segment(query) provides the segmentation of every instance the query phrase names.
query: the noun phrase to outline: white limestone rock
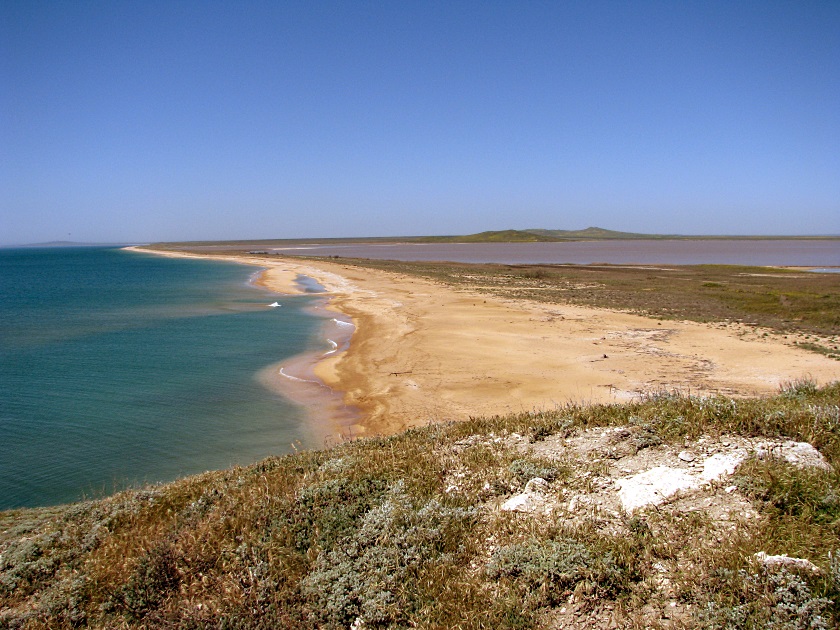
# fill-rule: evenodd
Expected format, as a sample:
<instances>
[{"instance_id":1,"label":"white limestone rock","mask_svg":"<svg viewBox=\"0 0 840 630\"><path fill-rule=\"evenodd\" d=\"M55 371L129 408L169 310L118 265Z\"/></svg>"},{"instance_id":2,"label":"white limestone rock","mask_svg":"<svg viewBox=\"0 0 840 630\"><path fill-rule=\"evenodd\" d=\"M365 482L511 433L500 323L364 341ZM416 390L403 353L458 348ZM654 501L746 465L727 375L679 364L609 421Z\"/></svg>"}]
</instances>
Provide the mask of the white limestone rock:
<instances>
[{"instance_id":1,"label":"white limestone rock","mask_svg":"<svg viewBox=\"0 0 840 630\"><path fill-rule=\"evenodd\" d=\"M717 481L723 477L732 475L737 467L747 458L747 453L743 448L726 453L718 453L704 460L703 465L703 470L701 474L704 481L709 482Z\"/></svg>"},{"instance_id":2,"label":"white limestone rock","mask_svg":"<svg viewBox=\"0 0 840 630\"><path fill-rule=\"evenodd\" d=\"M615 481L619 488L619 496L623 509L628 513L645 506L659 504L678 492L697 489L702 484L697 478L680 469L663 466L659 466L625 479Z\"/></svg>"},{"instance_id":3,"label":"white limestone rock","mask_svg":"<svg viewBox=\"0 0 840 630\"><path fill-rule=\"evenodd\" d=\"M790 557L785 554L779 555L769 555L762 551L754 554L754 558L764 566L769 569L780 568L792 568L816 574L821 573L821 569L807 559Z\"/></svg>"},{"instance_id":4,"label":"white limestone rock","mask_svg":"<svg viewBox=\"0 0 840 630\"><path fill-rule=\"evenodd\" d=\"M525 487L525 492L538 495L543 496L549 491L549 484L544 478L536 477L528 481Z\"/></svg>"},{"instance_id":5,"label":"white limestone rock","mask_svg":"<svg viewBox=\"0 0 840 630\"><path fill-rule=\"evenodd\" d=\"M771 456L781 457L790 463L801 468L812 467L830 471L832 470L831 466L820 452L808 442L788 442L788 443L772 445L767 443L757 446L756 453L759 458L765 458Z\"/></svg>"},{"instance_id":6,"label":"white limestone rock","mask_svg":"<svg viewBox=\"0 0 840 630\"><path fill-rule=\"evenodd\" d=\"M678 454L678 458L682 461L687 462L693 462L697 457L691 452L687 450L683 450Z\"/></svg>"},{"instance_id":7,"label":"white limestone rock","mask_svg":"<svg viewBox=\"0 0 840 630\"><path fill-rule=\"evenodd\" d=\"M531 513L539 511L544 511L546 507L546 495L549 489L549 483L542 478L536 477L527 482L525 489L522 493L515 495L506 501L501 507L501 511L509 511L525 513Z\"/></svg>"}]
</instances>

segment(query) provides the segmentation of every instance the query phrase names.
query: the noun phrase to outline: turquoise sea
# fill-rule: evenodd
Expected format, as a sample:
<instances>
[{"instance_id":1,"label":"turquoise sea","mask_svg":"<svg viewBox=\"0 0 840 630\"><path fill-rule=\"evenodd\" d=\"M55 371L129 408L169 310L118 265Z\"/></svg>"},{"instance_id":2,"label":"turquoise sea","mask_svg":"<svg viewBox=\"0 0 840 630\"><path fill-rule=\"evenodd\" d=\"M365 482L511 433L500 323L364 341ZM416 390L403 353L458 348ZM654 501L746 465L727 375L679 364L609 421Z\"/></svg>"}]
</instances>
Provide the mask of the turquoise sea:
<instances>
[{"instance_id":1,"label":"turquoise sea","mask_svg":"<svg viewBox=\"0 0 840 630\"><path fill-rule=\"evenodd\" d=\"M170 480L184 475L256 461L266 456L290 452L292 443L315 447L302 410L263 385L256 375L269 365L323 344L320 319L304 311L317 297L279 297L249 283L255 267L198 260L172 259L108 248L0 249L0 509L56 504L109 493L129 485ZM282 308L267 306L278 299Z\"/></svg>"}]
</instances>

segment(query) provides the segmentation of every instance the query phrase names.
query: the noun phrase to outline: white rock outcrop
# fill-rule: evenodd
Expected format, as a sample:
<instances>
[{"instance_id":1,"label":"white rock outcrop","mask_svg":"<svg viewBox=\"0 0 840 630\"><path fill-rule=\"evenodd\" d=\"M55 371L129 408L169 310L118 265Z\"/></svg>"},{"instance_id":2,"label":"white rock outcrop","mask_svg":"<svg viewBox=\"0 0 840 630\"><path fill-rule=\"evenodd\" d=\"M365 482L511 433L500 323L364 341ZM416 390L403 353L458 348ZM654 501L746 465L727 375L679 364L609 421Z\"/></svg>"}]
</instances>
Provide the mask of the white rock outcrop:
<instances>
[{"instance_id":1,"label":"white rock outcrop","mask_svg":"<svg viewBox=\"0 0 840 630\"><path fill-rule=\"evenodd\" d=\"M539 477L535 477L527 482L525 489L522 493L515 495L506 501L501 507L501 511L509 511L527 513L531 513L539 511L545 511L546 507L546 496L549 489L549 485L547 481Z\"/></svg>"},{"instance_id":2,"label":"white rock outcrop","mask_svg":"<svg viewBox=\"0 0 840 630\"><path fill-rule=\"evenodd\" d=\"M801 468L811 467L824 469L828 471L832 470L831 466L820 452L808 442L792 442L777 444L766 443L757 446L756 450L756 454L759 458L774 457L780 457L792 464Z\"/></svg>"},{"instance_id":3,"label":"white rock outcrop","mask_svg":"<svg viewBox=\"0 0 840 630\"><path fill-rule=\"evenodd\" d=\"M623 509L628 513L642 507L661 503L678 492L697 489L701 484L700 480L684 470L665 466L659 466L625 479L615 481L619 488L619 496Z\"/></svg>"},{"instance_id":4,"label":"white rock outcrop","mask_svg":"<svg viewBox=\"0 0 840 630\"><path fill-rule=\"evenodd\" d=\"M708 482L717 481L723 477L732 475L737 467L747 458L748 452L742 449L738 449L727 453L717 453L703 461L703 469L701 475L704 481Z\"/></svg>"},{"instance_id":5,"label":"white rock outcrop","mask_svg":"<svg viewBox=\"0 0 840 630\"><path fill-rule=\"evenodd\" d=\"M790 557L785 554L779 555L769 555L762 551L757 553L753 556L758 562L769 569L780 568L792 568L809 572L815 574L821 573L821 569L807 559Z\"/></svg>"},{"instance_id":6,"label":"white rock outcrop","mask_svg":"<svg viewBox=\"0 0 840 630\"><path fill-rule=\"evenodd\" d=\"M691 491L720 480L733 474L739 465L752 455L762 458L779 457L799 467L813 467L831 471L831 467L821 453L808 442L771 442L767 441L728 448L728 441L724 451L715 453L694 465L694 454L687 450L680 452L677 458L698 468L690 470L659 466L637 474L631 477L617 480L616 484L619 488L619 499L624 510L628 513L645 506L659 504L680 491ZM734 491L735 487L730 486L726 492Z\"/></svg>"}]
</instances>

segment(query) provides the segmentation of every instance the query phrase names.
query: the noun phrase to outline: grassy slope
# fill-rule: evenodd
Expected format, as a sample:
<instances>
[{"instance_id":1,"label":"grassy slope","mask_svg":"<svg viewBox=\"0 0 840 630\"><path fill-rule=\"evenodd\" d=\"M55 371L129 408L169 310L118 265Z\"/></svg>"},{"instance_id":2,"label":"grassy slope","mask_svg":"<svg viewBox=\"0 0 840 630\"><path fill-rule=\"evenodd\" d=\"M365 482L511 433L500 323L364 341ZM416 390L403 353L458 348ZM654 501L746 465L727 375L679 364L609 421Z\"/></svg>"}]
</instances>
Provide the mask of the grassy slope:
<instances>
[{"instance_id":1,"label":"grassy slope","mask_svg":"<svg viewBox=\"0 0 840 630\"><path fill-rule=\"evenodd\" d=\"M840 566L829 557L840 545L840 384L820 390L801 382L772 399L736 401L663 395L633 404L562 408L549 413L524 414L416 429L393 437L350 442L328 450L269 459L255 465L190 477L174 483L69 506L0 514L0 625L31 628L92 627L347 628L361 615L370 627L479 628L530 628L567 603L572 593L583 620L590 611L616 610L628 627L653 627L642 619L663 561L683 567L670 584L673 595L690 613L683 621L690 627L766 627L770 621L791 621L785 628L828 627L840 621ZM528 457L492 438L464 450L457 442L470 435L502 436L517 432L535 441L559 432L570 436L585 427L628 424L643 427L649 440L682 443L685 439L724 433L789 437L814 443L834 465L835 473L801 470L776 462L747 461L734 481L763 515L720 537L701 513L679 515L659 508L625 520L621 536L608 536L592 526L569 527L562 518L541 519L492 510L494 502L516 491L534 474L550 478L557 493L582 487L600 463L585 471ZM820 575L758 573L748 559L759 550L808 558L823 569ZM446 491L454 477L463 491Z\"/></svg>"},{"instance_id":2,"label":"grassy slope","mask_svg":"<svg viewBox=\"0 0 840 630\"><path fill-rule=\"evenodd\" d=\"M530 229L525 231L557 239L570 240L622 240L645 239L665 239L686 238L678 235L661 235L625 232L616 231L595 227L590 227L580 230L562 230L540 229Z\"/></svg>"}]
</instances>

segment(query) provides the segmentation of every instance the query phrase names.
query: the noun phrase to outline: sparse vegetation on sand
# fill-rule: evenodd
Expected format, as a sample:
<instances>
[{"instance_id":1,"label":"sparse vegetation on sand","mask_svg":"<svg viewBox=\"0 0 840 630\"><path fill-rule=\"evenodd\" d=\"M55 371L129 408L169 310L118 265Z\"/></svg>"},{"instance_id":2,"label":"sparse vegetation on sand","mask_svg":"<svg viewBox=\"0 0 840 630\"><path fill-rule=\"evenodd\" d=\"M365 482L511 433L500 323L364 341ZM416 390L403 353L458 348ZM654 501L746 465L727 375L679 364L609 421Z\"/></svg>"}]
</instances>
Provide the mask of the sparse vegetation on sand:
<instances>
[{"instance_id":1,"label":"sparse vegetation on sand","mask_svg":"<svg viewBox=\"0 0 840 630\"><path fill-rule=\"evenodd\" d=\"M567 303L631 311L662 319L681 319L705 322L738 322L786 333L816 334L820 336L826 354L836 354L840 348L840 273L818 273L778 268L719 265L674 266L574 265L519 265L409 262L340 258L343 264L414 275L455 287L483 292L502 297L557 303Z\"/></svg>"},{"instance_id":2,"label":"sparse vegetation on sand","mask_svg":"<svg viewBox=\"0 0 840 630\"><path fill-rule=\"evenodd\" d=\"M301 453L74 505L0 513L0 626L18 628L102 627L231 628L609 628L697 627L702 628L832 628L840 618L840 382L823 388L802 380L763 400L657 394L629 404L578 406L413 429L399 435L348 442L327 450ZM731 475L627 513L598 501L615 495L615 479L630 476L630 467L662 457L687 475L698 469L693 459L737 448L745 453ZM797 466L778 455L782 450L746 448L760 442L773 445L809 442L823 455L818 466ZM502 509L527 488L539 495L539 509ZM798 561L773 559L783 553Z\"/></svg>"}]
</instances>

